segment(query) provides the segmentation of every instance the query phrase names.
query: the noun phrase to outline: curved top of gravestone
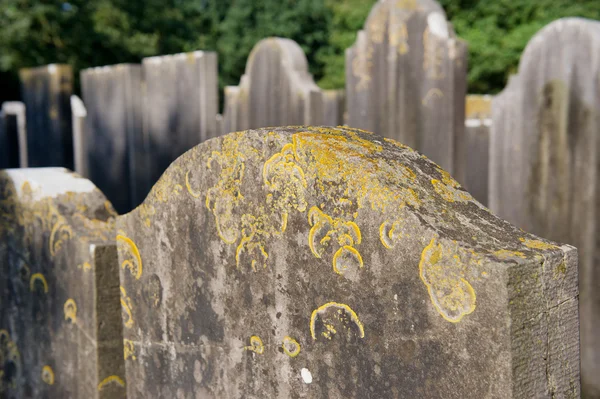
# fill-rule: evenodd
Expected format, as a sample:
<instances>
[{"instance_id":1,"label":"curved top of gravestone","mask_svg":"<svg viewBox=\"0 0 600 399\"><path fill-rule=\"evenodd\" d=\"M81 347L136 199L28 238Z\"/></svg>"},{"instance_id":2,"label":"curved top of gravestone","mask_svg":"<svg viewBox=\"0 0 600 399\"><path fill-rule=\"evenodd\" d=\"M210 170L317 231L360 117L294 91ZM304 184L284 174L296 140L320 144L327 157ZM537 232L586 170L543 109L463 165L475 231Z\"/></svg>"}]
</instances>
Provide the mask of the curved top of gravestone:
<instances>
[{"instance_id":1,"label":"curved top of gravestone","mask_svg":"<svg viewBox=\"0 0 600 399\"><path fill-rule=\"evenodd\" d=\"M369 35L374 42L382 42L385 30L389 28L390 21L405 21L417 15L426 20L426 25L431 33L441 38L446 38L453 37L454 33L451 26L448 22L444 11L440 4L434 0L379 0L372 8L364 26Z\"/></svg>"},{"instance_id":2,"label":"curved top of gravestone","mask_svg":"<svg viewBox=\"0 0 600 399\"><path fill-rule=\"evenodd\" d=\"M170 397L180 390L201 392L207 397L294 397L293 392L314 397L390 397L394 391L402 397L483 397L491 389L512 389L510 382L490 389L490 378L512 379L511 347L507 325L517 326L546 309L576 295L576 271L571 262L565 265L564 249L526 233L492 215L440 167L403 144L352 128L281 127L244 131L206 141L178 158L159 180L141 206L117 220L126 352L128 393ZM563 264L554 283L545 282L557 258ZM542 294L541 283L570 288L558 293L549 288Z\"/></svg>"},{"instance_id":3,"label":"curved top of gravestone","mask_svg":"<svg viewBox=\"0 0 600 399\"><path fill-rule=\"evenodd\" d=\"M538 71L540 58L542 55L546 59L551 58L555 58L563 64L567 63L576 66L580 64L575 55L586 57L586 62L580 65L586 69L595 70L594 68L589 69L589 60L598 60L597 51L600 47L600 22L598 21L575 17L569 17L556 20L545 26L530 39L521 57L519 68L519 73L523 70L531 68ZM577 48L582 48L582 46L589 46L589 52L585 51L577 52ZM570 72L566 70L563 72Z\"/></svg>"},{"instance_id":4,"label":"curved top of gravestone","mask_svg":"<svg viewBox=\"0 0 600 399\"><path fill-rule=\"evenodd\" d=\"M47 230L50 235L48 247L53 256L65 242L72 239L95 241L109 241L111 236L110 224L117 214L111 204L100 190L90 181L65 168L55 167L29 168L0 170L0 221L3 227L13 229L18 225L32 235L31 229ZM0 233L7 231L0 228Z\"/></svg>"},{"instance_id":5,"label":"curved top of gravestone","mask_svg":"<svg viewBox=\"0 0 600 399\"><path fill-rule=\"evenodd\" d=\"M248 77L269 69L274 67L278 67L289 76L293 83L297 85L305 86L304 89L319 89L309 72L308 67L308 62L303 50L296 42L290 39L275 37L271 37L262 40L257 43L252 50L248 58L246 65L245 73L240 82L240 86L244 86L250 83L251 79Z\"/></svg>"}]
</instances>

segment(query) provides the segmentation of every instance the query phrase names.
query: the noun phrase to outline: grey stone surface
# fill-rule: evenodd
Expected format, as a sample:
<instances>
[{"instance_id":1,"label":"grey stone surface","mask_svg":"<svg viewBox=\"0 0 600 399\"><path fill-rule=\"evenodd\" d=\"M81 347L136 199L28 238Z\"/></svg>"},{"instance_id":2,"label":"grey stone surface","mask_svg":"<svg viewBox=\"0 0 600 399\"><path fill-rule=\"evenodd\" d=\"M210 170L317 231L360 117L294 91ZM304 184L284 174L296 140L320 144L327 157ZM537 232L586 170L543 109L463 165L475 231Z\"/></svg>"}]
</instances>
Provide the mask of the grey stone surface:
<instances>
[{"instance_id":1,"label":"grey stone surface","mask_svg":"<svg viewBox=\"0 0 600 399\"><path fill-rule=\"evenodd\" d=\"M493 101L493 114L489 192L490 207L498 215L526 230L547 238L571 244L578 248L580 260L580 304L582 359L582 390L585 398L600 398L600 252L598 237L600 225L599 157L600 153L600 115L597 111L600 106L600 22L581 19L562 19L549 24L531 39L521 58L519 72Z\"/></svg>"},{"instance_id":2,"label":"grey stone surface","mask_svg":"<svg viewBox=\"0 0 600 399\"><path fill-rule=\"evenodd\" d=\"M41 168L37 169L6 169L0 173L0 398L125 398L123 348L117 256L114 238L114 218L116 214L111 205L91 182L62 168Z\"/></svg>"},{"instance_id":3,"label":"grey stone surface","mask_svg":"<svg viewBox=\"0 0 600 399\"><path fill-rule=\"evenodd\" d=\"M229 86L225 88L225 96L223 120L223 133L245 129L272 126L310 124L318 124L337 125L342 123L343 105L343 93L339 91L323 91L315 83L309 72L306 56L300 46L294 40L272 37L260 41L253 49L247 61L245 73L241 78L239 86Z\"/></svg>"},{"instance_id":4,"label":"grey stone surface","mask_svg":"<svg viewBox=\"0 0 600 399\"><path fill-rule=\"evenodd\" d=\"M89 177L87 151L86 141L88 138L86 134L86 123L87 111L83 102L78 96L72 95L70 99L71 106L74 154L74 171L83 177Z\"/></svg>"},{"instance_id":5,"label":"grey stone surface","mask_svg":"<svg viewBox=\"0 0 600 399\"><path fill-rule=\"evenodd\" d=\"M73 73L70 65L52 64L42 67L21 69L19 73L21 82L21 94L27 110L27 136L28 166L35 167L60 166L73 169L73 155L70 100L73 90Z\"/></svg>"},{"instance_id":6,"label":"grey stone surface","mask_svg":"<svg viewBox=\"0 0 600 399\"><path fill-rule=\"evenodd\" d=\"M362 31L358 33L356 43L346 51L346 109L349 126L370 130L399 141L420 151L454 175L459 181L464 183L465 159L464 125L467 59L466 44L457 38L440 5L433 0L380 0L374 5Z\"/></svg>"},{"instance_id":7,"label":"grey stone surface","mask_svg":"<svg viewBox=\"0 0 600 399\"><path fill-rule=\"evenodd\" d=\"M142 72L140 64L121 64L116 65L88 69L81 71L82 98L87 110L86 122L83 127L87 130L87 139L83 146L87 160L88 176L110 200L120 213L127 212L139 204L148 193L150 182L147 142L143 135L142 124Z\"/></svg>"},{"instance_id":8,"label":"grey stone surface","mask_svg":"<svg viewBox=\"0 0 600 399\"><path fill-rule=\"evenodd\" d=\"M466 165L464 186L478 201L485 205L488 205L489 154L490 136L490 131L492 123L491 114L491 106L492 96L486 95L469 95L466 102L465 139L466 146L465 159Z\"/></svg>"},{"instance_id":9,"label":"grey stone surface","mask_svg":"<svg viewBox=\"0 0 600 399\"><path fill-rule=\"evenodd\" d=\"M218 135L216 117L218 110L218 85L217 54L213 52L196 51L194 52L147 58L143 59L142 66L144 81L144 101L143 105L144 135L148 143L148 184L144 189L146 194L174 159L186 151L203 141Z\"/></svg>"},{"instance_id":10,"label":"grey stone surface","mask_svg":"<svg viewBox=\"0 0 600 399\"><path fill-rule=\"evenodd\" d=\"M26 116L25 105L21 102L17 101L3 102L0 112L0 169L6 168L27 167L28 163L27 150Z\"/></svg>"},{"instance_id":11,"label":"grey stone surface","mask_svg":"<svg viewBox=\"0 0 600 399\"><path fill-rule=\"evenodd\" d=\"M358 129L293 127L238 132L205 142L184 154L169 167L140 208L117 218L117 223L128 397L276 398L575 398L579 396L579 345L577 267L576 249L537 238L492 215L440 167L402 144Z\"/></svg>"}]
</instances>

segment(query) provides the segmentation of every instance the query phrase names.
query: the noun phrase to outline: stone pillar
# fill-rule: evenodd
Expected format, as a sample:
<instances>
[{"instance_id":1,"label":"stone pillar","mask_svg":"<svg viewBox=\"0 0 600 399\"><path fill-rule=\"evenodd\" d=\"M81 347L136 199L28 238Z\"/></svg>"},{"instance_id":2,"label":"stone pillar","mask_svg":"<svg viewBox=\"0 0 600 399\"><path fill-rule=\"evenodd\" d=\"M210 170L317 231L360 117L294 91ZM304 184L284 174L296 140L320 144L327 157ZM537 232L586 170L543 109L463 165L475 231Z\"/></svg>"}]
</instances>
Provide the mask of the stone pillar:
<instances>
[{"instance_id":1,"label":"stone pillar","mask_svg":"<svg viewBox=\"0 0 600 399\"><path fill-rule=\"evenodd\" d=\"M73 91L73 73L70 65L52 64L47 66L19 70L22 97L27 110L27 136L28 164L33 167L50 166L61 166L73 169L73 151L71 121L70 97Z\"/></svg>"}]
</instances>

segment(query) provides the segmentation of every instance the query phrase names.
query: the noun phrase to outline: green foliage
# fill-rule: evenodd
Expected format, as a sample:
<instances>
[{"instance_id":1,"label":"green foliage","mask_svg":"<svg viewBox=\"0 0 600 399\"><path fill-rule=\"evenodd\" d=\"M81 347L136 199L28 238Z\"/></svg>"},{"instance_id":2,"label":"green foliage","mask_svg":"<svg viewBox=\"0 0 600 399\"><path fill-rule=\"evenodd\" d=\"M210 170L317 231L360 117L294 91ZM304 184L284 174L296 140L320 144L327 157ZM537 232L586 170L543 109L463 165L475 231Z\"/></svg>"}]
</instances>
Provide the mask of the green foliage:
<instances>
[{"instance_id":1,"label":"green foliage","mask_svg":"<svg viewBox=\"0 0 600 399\"><path fill-rule=\"evenodd\" d=\"M328 39L328 45L322 47L317 53L317 59L323 67L323 76L318 82L321 87L328 89L343 88L345 83L345 49L352 46L356 39L357 33L363 26L372 7L378 0L325 0L325 3L331 14L331 27Z\"/></svg>"},{"instance_id":2,"label":"green foliage","mask_svg":"<svg viewBox=\"0 0 600 399\"><path fill-rule=\"evenodd\" d=\"M218 51L219 57L220 86L238 83L250 51L259 40L269 36L287 37L297 41L307 54L311 71L323 88L342 88L344 84L345 49L351 46L376 0L68 0L0 0L0 101L17 97L15 79L19 68L55 63L70 63L74 68L76 76L81 68L125 62L139 62L142 57L201 49ZM531 36L550 21L567 16L578 16L600 20L600 1L594 0L439 0L460 37L469 42L469 92L493 93L502 89L509 74L516 72L520 55Z\"/></svg>"},{"instance_id":3,"label":"green foliage","mask_svg":"<svg viewBox=\"0 0 600 399\"><path fill-rule=\"evenodd\" d=\"M559 18L576 16L600 20L600 2L593 0L517 0L476 1L472 0L439 0L456 30L458 36L467 41L469 48L469 70L468 74L469 92L476 93L495 93L503 89L509 75L517 72L520 57L527 43L535 33L549 23Z\"/></svg>"},{"instance_id":4,"label":"green foliage","mask_svg":"<svg viewBox=\"0 0 600 399\"><path fill-rule=\"evenodd\" d=\"M322 75L323 67L322 61L317 57L318 50L327 46L330 27L330 15L322 0L233 0L224 19L219 28L219 39L217 43L217 49L219 54L220 78L225 85L237 84L241 75L244 71L247 58L255 44L265 37L275 36L289 38L297 42L302 48L307 56L311 72L318 78Z\"/></svg>"}]
</instances>

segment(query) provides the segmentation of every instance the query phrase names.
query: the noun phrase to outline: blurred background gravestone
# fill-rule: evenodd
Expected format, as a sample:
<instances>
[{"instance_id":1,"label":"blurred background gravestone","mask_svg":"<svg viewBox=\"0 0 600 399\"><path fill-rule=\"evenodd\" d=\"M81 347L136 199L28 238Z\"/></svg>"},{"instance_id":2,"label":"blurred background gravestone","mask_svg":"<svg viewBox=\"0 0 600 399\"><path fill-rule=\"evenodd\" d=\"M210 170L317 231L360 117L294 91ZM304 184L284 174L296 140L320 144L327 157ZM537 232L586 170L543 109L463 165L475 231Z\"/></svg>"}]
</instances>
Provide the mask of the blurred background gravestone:
<instances>
[{"instance_id":1,"label":"blurred background gravestone","mask_svg":"<svg viewBox=\"0 0 600 399\"><path fill-rule=\"evenodd\" d=\"M301 47L294 40L273 37L262 40L256 44L247 60L245 73L241 78L239 86L229 86L225 88L225 101L223 119L223 133L253 128L286 125L337 125L342 123L344 95L342 91L324 91L317 86L309 72L307 59Z\"/></svg>"},{"instance_id":2,"label":"blurred background gravestone","mask_svg":"<svg viewBox=\"0 0 600 399\"><path fill-rule=\"evenodd\" d=\"M147 142L144 138L142 127L142 70L140 65L132 64L120 64L83 70L81 74L82 94L87 113L86 122L82 127L86 129L84 141L85 145L81 146L87 164L88 176L110 200L120 214L127 212L141 202L147 193L150 183Z\"/></svg>"},{"instance_id":3,"label":"blurred background gravestone","mask_svg":"<svg viewBox=\"0 0 600 399\"><path fill-rule=\"evenodd\" d=\"M543 241L495 217L458 185L448 172L406 146L380 136L350 128L279 127L234 133L203 143L184 154L169 167L141 206L116 220L128 397L178 397L235 398L243 397L410 398L518 398L579 396L579 350L577 259L575 248Z\"/></svg>"},{"instance_id":4,"label":"blurred background gravestone","mask_svg":"<svg viewBox=\"0 0 600 399\"><path fill-rule=\"evenodd\" d=\"M465 141L465 165L466 163L464 186L475 198L483 204L487 205L488 194L489 152L491 120L491 107L492 97L488 95L469 95L466 100Z\"/></svg>"},{"instance_id":5,"label":"blurred background gravestone","mask_svg":"<svg viewBox=\"0 0 600 399\"><path fill-rule=\"evenodd\" d=\"M89 177L88 168L88 163L86 147L86 131L85 126L87 115L87 111L83 102L78 96L72 95L70 99L72 118L73 145L74 159L74 171L78 174L84 177Z\"/></svg>"},{"instance_id":6,"label":"blurred background gravestone","mask_svg":"<svg viewBox=\"0 0 600 399\"><path fill-rule=\"evenodd\" d=\"M440 5L433 0L380 0L374 5L364 26L364 30L359 31L355 44L346 51L346 109L349 126L365 129L399 141L421 152L443 167L464 184L465 154L464 132L467 60L466 44L457 38Z\"/></svg>"},{"instance_id":7,"label":"blurred background gravestone","mask_svg":"<svg viewBox=\"0 0 600 399\"><path fill-rule=\"evenodd\" d=\"M26 113L24 103L16 101L14 102L4 102L1 107L0 112L0 169L7 168L27 167L28 162L27 157Z\"/></svg>"},{"instance_id":8,"label":"blurred background gravestone","mask_svg":"<svg viewBox=\"0 0 600 399\"><path fill-rule=\"evenodd\" d=\"M111 205L91 182L63 168L36 168L32 169L9 169L0 171L0 296L2 303L0 312L0 396L10 398L124 398L123 350L119 298L119 285L116 247L114 243L114 218L116 214Z\"/></svg>"},{"instance_id":9,"label":"blurred background gravestone","mask_svg":"<svg viewBox=\"0 0 600 399\"><path fill-rule=\"evenodd\" d=\"M218 112L218 87L217 54L213 52L196 51L194 52L146 58L142 61L142 70L144 82L143 93L143 122L144 136L148 146L148 174L147 185L141 190L146 194L170 164L183 153L201 142L218 135L216 116ZM136 199L136 205L143 200L144 197Z\"/></svg>"},{"instance_id":10,"label":"blurred background gravestone","mask_svg":"<svg viewBox=\"0 0 600 399\"><path fill-rule=\"evenodd\" d=\"M556 21L545 27L531 39L521 58L518 75L514 76L504 90L494 98L492 110L493 115L489 191L490 208L498 215L526 230L547 238L571 244L578 248L580 263L580 300L582 372L582 389L584 397L600 399L600 248L598 243L600 215L600 133L600 22L570 18Z\"/></svg>"},{"instance_id":11,"label":"blurred background gravestone","mask_svg":"<svg viewBox=\"0 0 600 399\"><path fill-rule=\"evenodd\" d=\"M53 166L60 166L73 169L73 157L70 98L73 92L73 73L70 65L52 64L51 65L34 68L21 69L19 73L21 82L21 94L26 110L28 165L32 167Z\"/></svg>"}]
</instances>

